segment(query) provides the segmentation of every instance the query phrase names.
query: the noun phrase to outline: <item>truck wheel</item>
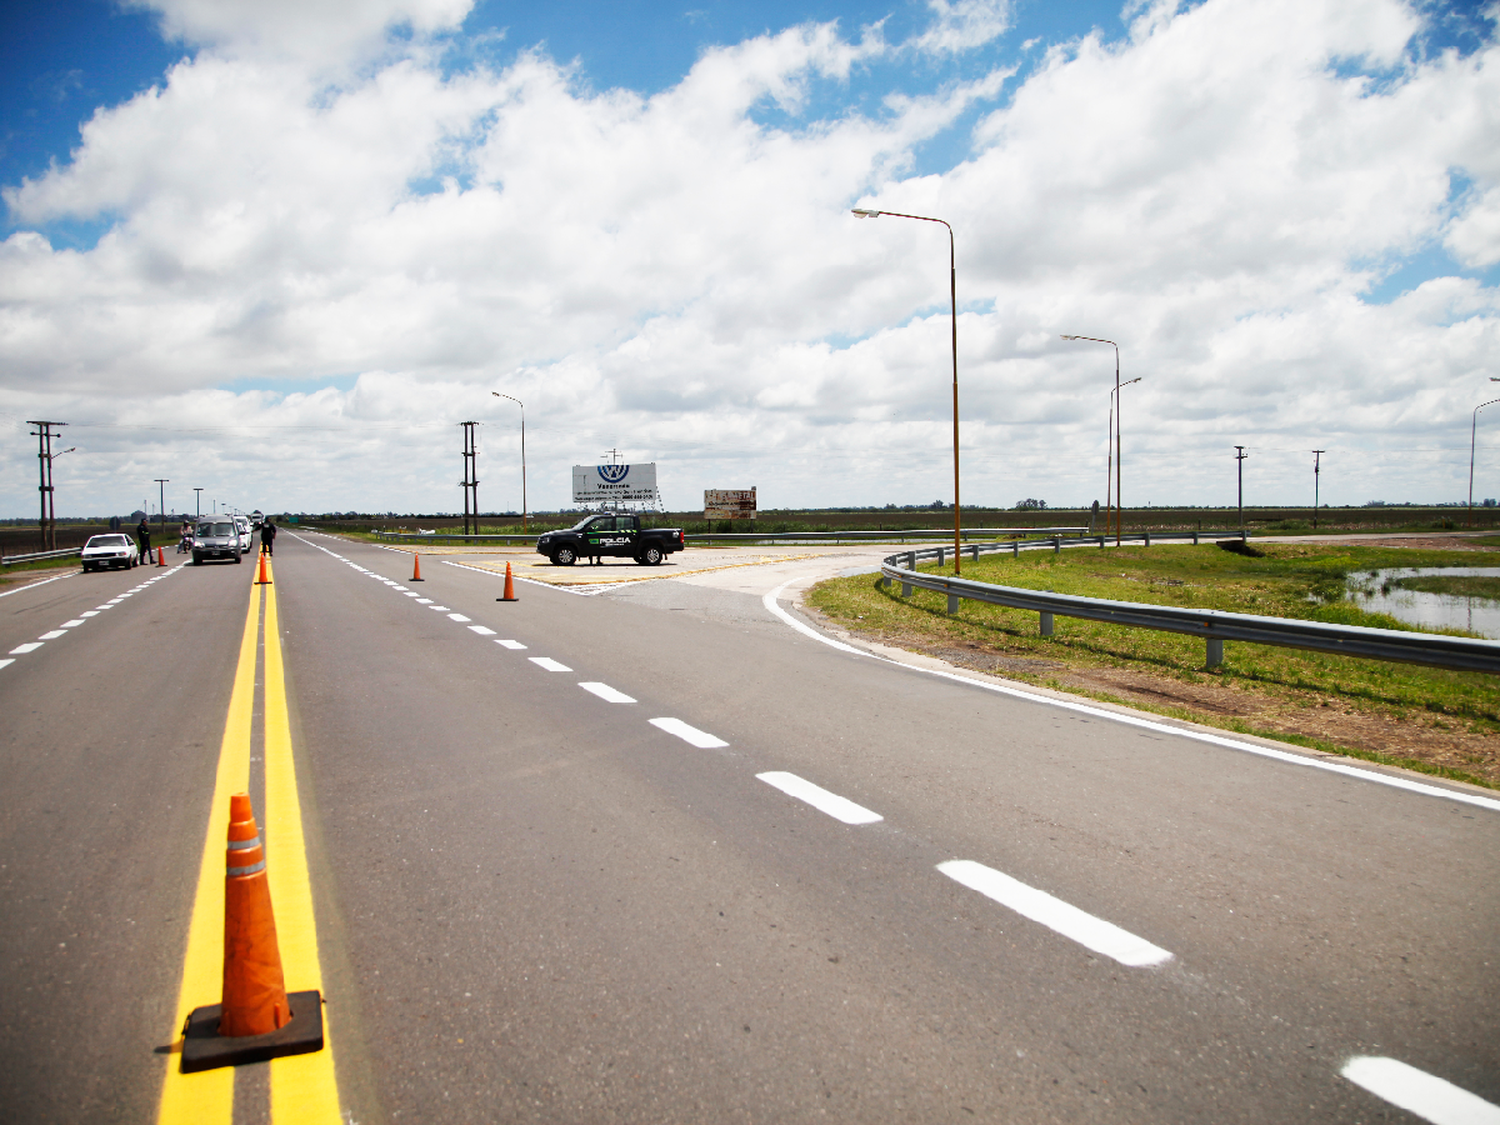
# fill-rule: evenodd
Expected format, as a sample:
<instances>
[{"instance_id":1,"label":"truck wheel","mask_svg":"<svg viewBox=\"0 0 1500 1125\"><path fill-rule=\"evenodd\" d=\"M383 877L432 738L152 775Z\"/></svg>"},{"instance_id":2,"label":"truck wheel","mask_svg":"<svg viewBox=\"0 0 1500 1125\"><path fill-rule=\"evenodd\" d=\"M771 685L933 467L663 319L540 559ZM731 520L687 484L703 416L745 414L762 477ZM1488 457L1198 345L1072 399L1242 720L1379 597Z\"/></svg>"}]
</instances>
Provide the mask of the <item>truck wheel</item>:
<instances>
[{"instance_id":1,"label":"truck wheel","mask_svg":"<svg viewBox=\"0 0 1500 1125\"><path fill-rule=\"evenodd\" d=\"M574 550L568 547L562 547L557 549L552 558L555 565L572 566L576 561L577 556Z\"/></svg>"},{"instance_id":2,"label":"truck wheel","mask_svg":"<svg viewBox=\"0 0 1500 1125\"><path fill-rule=\"evenodd\" d=\"M663 556L661 549L656 546L652 545L646 547L642 553L641 557L642 561L645 565L653 566L661 564Z\"/></svg>"}]
</instances>

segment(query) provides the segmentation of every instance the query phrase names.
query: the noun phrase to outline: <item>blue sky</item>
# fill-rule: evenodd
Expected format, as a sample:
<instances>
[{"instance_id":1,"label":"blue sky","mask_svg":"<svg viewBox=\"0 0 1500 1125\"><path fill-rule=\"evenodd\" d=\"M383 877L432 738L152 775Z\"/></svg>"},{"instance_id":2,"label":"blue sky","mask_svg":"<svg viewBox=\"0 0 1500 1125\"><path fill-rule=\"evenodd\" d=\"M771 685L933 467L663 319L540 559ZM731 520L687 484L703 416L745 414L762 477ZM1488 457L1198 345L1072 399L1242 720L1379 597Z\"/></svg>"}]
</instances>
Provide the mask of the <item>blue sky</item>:
<instances>
[{"instance_id":1,"label":"blue sky","mask_svg":"<svg viewBox=\"0 0 1500 1125\"><path fill-rule=\"evenodd\" d=\"M849 206L941 212L955 224L959 261L968 499L1085 504L1102 492L1104 421L1097 384L1108 358L1056 339L1065 332L1120 338L1126 374L1145 374L1126 406L1140 501L1225 502L1235 443L1249 444L1258 502L1287 503L1304 484L1303 450L1325 447L1324 499L1460 499L1469 415L1496 363L1500 200L1496 30L1483 5L1358 0L1134 5L947 0L894 3L507 4L461 0L351 0L249 7L226 0L61 1L0 9L0 372L0 426L9 431L0 511L31 509L24 417L70 417L90 443L68 466L82 510L110 511L137 493L134 475L254 476L260 507L452 508L449 428L479 413L497 481L484 506L514 507L515 424L487 390L520 391L547 463L533 470L546 506L566 505L567 466L615 447L659 464L668 504L690 508L700 488L758 485L771 504L926 502L943 493L945 396L927 385L946 365L946 245L894 220L851 224ZM272 466L243 466L276 433L338 494L315 498ZM163 412L202 436L166 439Z\"/></svg>"}]
</instances>

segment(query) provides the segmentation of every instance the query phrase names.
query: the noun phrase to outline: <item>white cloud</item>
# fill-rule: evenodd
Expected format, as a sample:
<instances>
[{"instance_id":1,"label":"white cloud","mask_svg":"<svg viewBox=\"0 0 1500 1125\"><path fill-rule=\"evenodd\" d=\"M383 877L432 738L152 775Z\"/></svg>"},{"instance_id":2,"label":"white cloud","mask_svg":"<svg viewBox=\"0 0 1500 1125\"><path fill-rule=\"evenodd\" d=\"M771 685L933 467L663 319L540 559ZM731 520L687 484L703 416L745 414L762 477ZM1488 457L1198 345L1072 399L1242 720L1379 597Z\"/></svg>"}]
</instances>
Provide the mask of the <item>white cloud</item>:
<instances>
[{"instance_id":1,"label":"white cloud","mask_svg":"<svg viewBox=\"0 0 1500 1125\"><path fill-rule=\"evenodd\" d=\"M936 54L955 54L980 47L999 37L1010 27L1012 6L1009 0L929 0L928 7L935 17L932 26L915 39L912 45L918 51Z\"/></svg>"},{"instance_id":2,"label":"white cloud","mask_svg":"<svg viewBox=\"0 0 1500 1125\"><path fill-rule=\"evenodd\" d=\"M804 116L857 73L992 41L1010 18L1006 5L935 2L931 25L906 45L813 23L708 51L678 85L652 96L595 90L539 52L446 76L419 44L403 53L381 37L403 18L420 32L455 26L464 6L366 6L348 14L350 52L380 38L391 57L335 85L239 7L162 6L177 34L217 45L172 68L158 88L94 115L71 161L4 194L22 224L105 218L111 229L90 251L60 250L26 229L0 246L0 420L45 416L81 422L69 493L117 507L110 481L160 476L232 479L250 507L456 508L457 420L484 419L483 505L520 506L515 408L487 394L501 388L526 402L532 506L567 504L567 467L612 447L659 462L668 504L691 508L705 488L759 484L763 504L925 502L947 494L950 425L946 233L930 224L852 219L857 202L947 218L957 235L966 500L1007 504L1025 496L1084 503L1102 494L1109 349L1058 341L1062 331L1117 338L1130 387L1124 405L1127 502L1229 500L1235 442L1251 446L1246 498L1280 502L1301 496L1307 450L1325 447L1324 499L1457 497L1476 378L1500 367L1500 300L1473 280L1436 279L1387 306L1359 298L1389 262L1437 242L1474 267L1500 260L1498 48L1413 62L1404 52L1418 16L1393 0L1156 5L1134 12L1127 41L1061 46L997 109L1008 66L922 94L894 87L878 111ZM912 174L916 151L977 106L986 108L967 159L942 173ZM14 440L3 496L15 512L29 511L27 443Z\"/></svg>"},{"instance_id":3,"label":"white cloud","mask_svg":"<svg viewBox=\"0 0 1500 1125\"><path fill-rule=\"evenodd\" d=\"M474 4L470 0L254 0L127 0L130 6L158 13L163 34L168 38L215 49L226 55L296 59L324 70L382 49L388 32L402 29L419 36L458 28Z\"/></svg>"}]
</instances>

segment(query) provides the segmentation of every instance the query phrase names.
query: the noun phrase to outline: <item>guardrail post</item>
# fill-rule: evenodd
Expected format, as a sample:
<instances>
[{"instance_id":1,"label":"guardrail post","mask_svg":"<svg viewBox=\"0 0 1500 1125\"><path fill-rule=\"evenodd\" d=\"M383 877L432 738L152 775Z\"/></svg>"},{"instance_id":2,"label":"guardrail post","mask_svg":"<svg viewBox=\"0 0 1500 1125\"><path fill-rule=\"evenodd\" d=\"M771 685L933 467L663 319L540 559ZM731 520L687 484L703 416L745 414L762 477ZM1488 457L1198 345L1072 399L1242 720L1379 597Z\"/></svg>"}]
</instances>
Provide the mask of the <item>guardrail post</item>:
<instances>
[{"instance_id":1,"label":"guardrail post","mask_svg":"<svg viewBox=\"0 0 1500 1125\"><path fill-rule=\"evenodd\" d=\"M937 563L939 570L944 566L945 554L945 548L939 547L937 550Z\"/></svg>"},{"instance_id":2,"label":"guardrail post","mask_svg":"<svg viewBox=\"0 0 1500 1125\"><path fill-rule=\"evenodd\" d=\"M959 608L960 598L958 594L949 593L947 600L947 611L950 615L957 613Z\"/></svg>"},{"instance_id":3,"label":"guardrail post","mask_svg":"<svg viewBox=\"0 0 1500 1125\"><path fill-rule=\"evenodd\" d=\"M1054 615L1050 612L1042 611L1039 615L1040 621L1039 632L1041 636L1050 637L1054 635Z\"/></svg>"},{"instance_id":4,"label":"guardrail post","mask_svg":"<svg viewBox=\"0 0 1500 1125\"><path fill-rule=\"evenodd\" d=\"M916 551L907 552L907 570L915 570L916 564Z\"/></svg>"},{"instance_id":5,"label":"guardrail post","mask_svg":"<svg viewBox=\"0 0 1500 1125\"><path fill-rule=\"evenodd\" d=\"M1013 558L1019 559L1019 540L1013 540L1012 543Z\"/></svg>"},{"instance_id":6,"label":"guardrail post","mask_svg":"<svg viewBox=\"0 0 1500 1125\"><path fill-rule=\"evenodd\" d=\"M1206 644L1206 666L1210 668L1219 666L1223 663L1224 657L1223 640L1219 638L1208 638Z\"/></svg>"},{"instance_id":7,"label":"guardrail post","mask_svg":"<svg viewBox=\"0 0 1500 1125\"><path fill-rule=\"evenodd\" d=\"M912 588L909 582L903 581L901 585L901 595L903 598L907 598L911 596Z\"/></svg>"},{"instance_id":8,"label":"guardrail post","mask_svg":"<svg viewBox=\"0 0 1500 1125\"><path fill-rule=\"evenodd\" d=\"M1150 532L1146 531L1144 534L1144 545L1149 548L1151 544Z\"/></svg>"},{"instance_id":9,"label":"guardrail post","mask_svg":"<svg viewBox=\"0 0 1500 1125\"><path fill-rule=\"evenodd\" d=\"M972 545L972 553L973 561L977 564L980 554L980 547L978 543Z\"/></svg>"},{"instance_id":10,"label":"guardrail post","mask_svg":"<svg viewBox=\"0 0 1500 1125\"><path fill-rule=\"evenodd\" d=\"M1060 553L1061 540L1061 536L1054 536L1053 539L1054 553L1056 554Z\"/></svg>"},{"instance_id":11,"label":"guardrail post","mask_svg":"<svg viewBox=\"0 0 1500 1125\"><path fill-rule=\"evenodd\" d=\"M1101 535L1098 538L1098 545L1102 550L1105 546L1105 536Z\"/></svg>"},{"instance_id":12,"label":"guardrail post","mask_svg":"<svg viewBox=\"0 0 1500 1125\"><path fill-rule=\"evenodd\" d=\"M888 576L882 574L878 580L878 585L883 589L887 589L890 584L890 580Z\"/></svg>"}]
</instances>

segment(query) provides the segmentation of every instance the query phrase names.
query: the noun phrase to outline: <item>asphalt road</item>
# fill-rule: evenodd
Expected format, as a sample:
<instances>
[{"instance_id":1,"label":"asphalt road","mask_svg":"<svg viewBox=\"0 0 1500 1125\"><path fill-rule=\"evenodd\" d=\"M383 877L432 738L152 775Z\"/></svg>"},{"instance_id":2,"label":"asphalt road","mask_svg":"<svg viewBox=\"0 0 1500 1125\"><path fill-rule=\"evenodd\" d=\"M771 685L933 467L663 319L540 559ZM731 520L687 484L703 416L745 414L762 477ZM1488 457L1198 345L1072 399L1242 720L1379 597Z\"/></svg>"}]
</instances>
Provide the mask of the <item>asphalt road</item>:
<instances>
[{"instance_id":1,"label":"asphalt road","mask_svg":"<svg viewBox=\"0 0 1500 1125\"><path fill-rule=\"evenodd\" d=\"M1463 786L1394 787L1380 770L1329 771L1085 705L1062 706L969 674L942 676L820 643L771 612L748 571L733 590L664 579L591 596L527 583L505 604L497 575L427 558L417 585L408 554L317 535L279 537L274 588L338 1093L349 1121L387 1121L1451 1121L1423 1088L1425 1074L1482 1116L1500 1102L1500 801ZM184 947L254 567L223 565L68 577L0 596L0 654L47 639L0 669L0 1106L12 1121L152 1121L169 1064ZM266 1063L236 1072L234 1121L271 1121ZM251 793L265 794L252 749Z\"/></svg>"}]
</instances>

